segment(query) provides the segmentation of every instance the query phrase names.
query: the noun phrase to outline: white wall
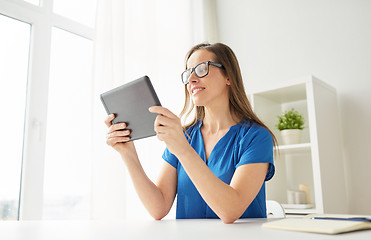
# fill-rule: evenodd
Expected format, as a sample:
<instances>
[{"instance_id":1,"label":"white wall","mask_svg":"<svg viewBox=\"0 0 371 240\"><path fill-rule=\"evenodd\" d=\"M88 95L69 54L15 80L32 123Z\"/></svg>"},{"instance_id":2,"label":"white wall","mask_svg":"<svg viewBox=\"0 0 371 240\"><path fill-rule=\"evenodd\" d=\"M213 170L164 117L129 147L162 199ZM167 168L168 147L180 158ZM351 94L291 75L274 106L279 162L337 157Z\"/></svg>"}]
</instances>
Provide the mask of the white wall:
<instances>
[{"instance_id":1,"label":"white wall","mask_svg":"<svg viewBox=\"0 0 371 240\"><path fill-rule=\"evenodd\" d=\"M250 92L267 87L272 87L289 82L293 79L304 75L311 74L328 83L337 89L341 114L340 119L343 131L344 149L338 149L344 153L346 173L348 184L347 189L349 200L349 212L357 214L371 214L371 158L370 154L371 142L371 1L363 0L314 0L310 1L296 0L217 0L217 11L220 41L230 45L239 59L247 91Z\"/></svg>"}]
</instances>

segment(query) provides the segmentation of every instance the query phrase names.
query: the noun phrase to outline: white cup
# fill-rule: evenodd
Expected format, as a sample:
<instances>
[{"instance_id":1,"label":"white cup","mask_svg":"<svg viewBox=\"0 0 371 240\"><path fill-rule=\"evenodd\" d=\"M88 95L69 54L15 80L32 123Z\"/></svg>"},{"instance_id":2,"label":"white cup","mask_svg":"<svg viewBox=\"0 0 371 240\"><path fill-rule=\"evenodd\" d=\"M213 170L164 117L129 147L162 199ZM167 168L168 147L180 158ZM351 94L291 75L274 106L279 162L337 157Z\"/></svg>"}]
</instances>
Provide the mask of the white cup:
<instances>
[{"instance_id":1,"label":"white cup","mask_svg":"<svg viewBox=\"0 0 371 240\"><path fill-rule=\"evenodd\" d=\"M297 191L291 190L287 190L287 203L290 204L295 204L295 192Z\"/></svg>"},{"instance_id":2,"label":"white cup","mask_svg":"<svg viewBox=\"0 0 371 240\"><path fill-rule=\"evenodd\" d=\"M305 204L307 203L307 199L306 192L302 191L295 191L295 204Z\"/></svg>"}]
</instances>

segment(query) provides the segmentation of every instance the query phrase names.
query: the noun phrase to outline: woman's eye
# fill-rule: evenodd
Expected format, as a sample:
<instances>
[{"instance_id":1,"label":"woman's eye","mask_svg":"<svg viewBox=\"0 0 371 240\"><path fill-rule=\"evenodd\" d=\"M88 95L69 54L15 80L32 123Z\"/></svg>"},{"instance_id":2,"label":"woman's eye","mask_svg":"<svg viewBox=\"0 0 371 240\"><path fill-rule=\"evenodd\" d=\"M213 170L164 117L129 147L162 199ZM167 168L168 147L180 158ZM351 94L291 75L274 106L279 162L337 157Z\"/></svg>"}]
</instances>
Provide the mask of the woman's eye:
<instances>
[{"instance_id":1,"label":"woman's eye","mask_svg":"<svg viewBox=\"0 0 371 240\"><path fill-rule=\"evenodd\" d=\"M197 72L199 73L203 73L206 72L207 68L206 65L203 64L201 65L197 68Z\"/></svg>"}]
</instances>

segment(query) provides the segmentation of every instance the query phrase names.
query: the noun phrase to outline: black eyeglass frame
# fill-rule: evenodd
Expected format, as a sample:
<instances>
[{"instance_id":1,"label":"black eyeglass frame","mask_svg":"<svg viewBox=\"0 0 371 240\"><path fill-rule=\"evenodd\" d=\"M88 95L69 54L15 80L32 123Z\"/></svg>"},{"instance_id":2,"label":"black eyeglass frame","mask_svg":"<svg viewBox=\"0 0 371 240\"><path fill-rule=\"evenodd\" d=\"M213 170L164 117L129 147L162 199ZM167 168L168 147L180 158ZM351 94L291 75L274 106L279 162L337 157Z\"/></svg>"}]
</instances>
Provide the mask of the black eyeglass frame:
<instances>
[{"instance_id":1,"label":"black eyeglass frame","mask_svg":"<svg viewBox=\"0 0 371 240\"><path fill-rule=\"evenodd\" d=\"M221 64L210 61L205 61L207 62L202 62L198 64L194 67L186 70L181 74L181 79L183 84L186 85L189 83L189 78L192 74L194 72L197 78L202 78L208 75L209 71L209 65L211 65L219 68L224 69L223 65ZM200 65L206 63L207 65L207 71L204 75L200 76L196 73L195 69ZM184 79L183 76L185 74L190 71L189 77L185 80L187 81L182 80Z\"/></svg>"}]
</instances>

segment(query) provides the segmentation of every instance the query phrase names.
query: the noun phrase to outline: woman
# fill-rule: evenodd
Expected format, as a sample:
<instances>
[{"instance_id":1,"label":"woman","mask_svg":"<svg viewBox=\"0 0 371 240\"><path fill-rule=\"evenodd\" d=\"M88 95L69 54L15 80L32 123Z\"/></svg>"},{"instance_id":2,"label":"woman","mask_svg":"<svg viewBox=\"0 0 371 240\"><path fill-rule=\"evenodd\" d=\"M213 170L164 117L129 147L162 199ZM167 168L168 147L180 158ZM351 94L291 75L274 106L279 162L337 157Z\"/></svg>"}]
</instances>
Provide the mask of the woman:
<instances>
[{"instance_id":1,"label":"woman","mask_svg":"<svg viewBox=\"0 0 371 240\"><path fill-rule=\"evenodd\" d=\"M163 155L164 163L156 184L151 181L144 172L137 155L133 142L128 142L130 132L126 128L125 123L111 125L114 115L109 115L105 122L109 129L106 142L120 153L127 167L138 195L146 208L153 218L160 219L167 215L177 194L177 218L219 218L226 223L232 223L239 218L266 217L265 196L265 182L274 176L273 153L273 146L276 142L274 135L257 117L253 112L246 96L238 62L232 50L224 44L200 44L193 47L186 56L186 68L182 75L182 81L185 86L186 100L181 116L188 116L195 107L195 117L189 125L182 127L180 119L168 109L158 106L151 107L149 111L158 114L154 126L158 139L165 142L167 148Z\"/></svg>"}]
</instances>

